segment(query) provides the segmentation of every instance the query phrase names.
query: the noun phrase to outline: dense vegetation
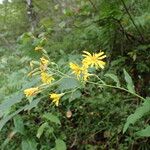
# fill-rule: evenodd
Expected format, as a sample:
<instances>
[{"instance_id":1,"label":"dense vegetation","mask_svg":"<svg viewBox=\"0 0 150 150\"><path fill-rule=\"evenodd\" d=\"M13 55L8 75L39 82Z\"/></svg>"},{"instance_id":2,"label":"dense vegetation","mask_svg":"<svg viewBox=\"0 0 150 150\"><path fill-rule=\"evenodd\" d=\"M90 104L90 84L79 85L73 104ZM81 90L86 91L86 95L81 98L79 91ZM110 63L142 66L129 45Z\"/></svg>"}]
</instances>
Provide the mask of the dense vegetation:
<instances>
[{"instance_id":1,"label":"dense vegetation","mask_svg":"<svg viewBox=\"0 0 150 150\"><path fill-rule=\"evenodd\" d=\"M148 0L62 0L4 0L0 7L0 82L1 86L0 91L0 149L5 150L105 150L149 150L150 148L150 89L150 4Z\"/></svg>"}]
</instances>

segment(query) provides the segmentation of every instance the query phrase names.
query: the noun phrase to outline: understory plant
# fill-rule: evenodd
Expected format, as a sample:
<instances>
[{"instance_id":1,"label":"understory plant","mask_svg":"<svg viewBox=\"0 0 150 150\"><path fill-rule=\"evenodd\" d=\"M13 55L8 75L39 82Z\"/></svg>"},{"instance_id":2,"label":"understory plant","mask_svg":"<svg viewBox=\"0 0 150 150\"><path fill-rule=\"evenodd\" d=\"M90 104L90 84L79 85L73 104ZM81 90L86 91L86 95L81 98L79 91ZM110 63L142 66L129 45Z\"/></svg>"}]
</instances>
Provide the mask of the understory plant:
<instances>
[{"instance_id":1,"label":"understory plant","mask_svg":"<svg viewBox=\"0 0 150 150\"><path fill-rule=\"evenodd\" d=\"M102 89L106 87L108 88L117 89L123 91L132 95L143 101L143 105L137 108L135 112L128 117L123 129L124 134L128 128L130 124L133 124L145 115L147 115L150 111L150 99L141 97L140 95L136 94L134 86L132 79L125 69L123 70L127 88L121 86L120 82L117 76L113 74L105 74L105 77L110 78L117 84L113 85L107 83L99 77L95 72L99 69L104 69L106 64L105 60L106 56L103 51L96 53L91 54L87 51L83 51L82 59L78 62L69 62L66 66L68 65L67 70L59 67L55 62L51 61L46 51L43 47L36 47L34 51L40 51L41 55L40 61L31 60L30 64L31 70L28 76L33 77L38 75L41 83L35 87L32 87L24 90L24 93L31 104L34 97L40 93L47 91L49 94L49 100L53 102L51 104L57 107L61 104L61 101L63 101L63 97L70 99L75 95L81 90L85 88L87 84L91 84L97 87ZM150 137L150 126L148 124L146 128L136 132L135 134L140 137ZM60 122L57 117L50 113L45 115L45 117L50 119L53 122L60 124ZM48 122L44 122L38 130L37 137L39 138L42 134L44 129L48 126ZM57 140L56 136L54 135L56 141L56 148L58 141L62 144L59 145L66 145L59 139ZM65 88L66 84L71 83L70 87ZM71 112L68 112L68 117L71 117ZM97 79L94 82L93 79ZM66 146L63 147L66 149ZM66 70L66 72L62 71Z\"/></svg>"}]
</instances>

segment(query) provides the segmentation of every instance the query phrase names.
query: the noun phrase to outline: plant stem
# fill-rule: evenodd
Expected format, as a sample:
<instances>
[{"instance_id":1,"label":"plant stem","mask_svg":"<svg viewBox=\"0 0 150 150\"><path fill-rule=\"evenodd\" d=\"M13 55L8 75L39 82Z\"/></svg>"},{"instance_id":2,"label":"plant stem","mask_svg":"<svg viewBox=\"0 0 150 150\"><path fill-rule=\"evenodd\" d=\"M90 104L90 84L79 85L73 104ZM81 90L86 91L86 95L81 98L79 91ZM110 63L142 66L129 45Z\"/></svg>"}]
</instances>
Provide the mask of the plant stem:
<instances>
[{"instance_id":1,"label":"plant stem","mask_svg":"<svg viewBox=\"0 0 150 150\"><path fill-rule=\"evenodd\" d=\"M131 92L124 88L111 85L107 84L99 84L94 82L88 81L87 82L89 83L100 86L105 86L106 87L119 89L129 93L143 100L146 100L144 98L139 95L135 93Z\"/></svg>"},{"instance_id":2,"label":"plant stem","mask_svg":"<svg viewBox=\"0 0 150 150\"><path fill-rule=\"evenodd\" d=\"M102 80L96 75L94 75L103 83L101 84L90 81L85 81L88 83L89 83L100 86L105 86L106 87L118 89L124 91L133 95L143 100L146 100L144 98L139 95L135 93L131 92L128 90L122 87L115 86L104 83L106 82L102 82L104 80ZM62 75L63 75L69 78L74 78L69 76L70 75L65 74L58 70L55 70Z\"/></svg>"}]
</instances>

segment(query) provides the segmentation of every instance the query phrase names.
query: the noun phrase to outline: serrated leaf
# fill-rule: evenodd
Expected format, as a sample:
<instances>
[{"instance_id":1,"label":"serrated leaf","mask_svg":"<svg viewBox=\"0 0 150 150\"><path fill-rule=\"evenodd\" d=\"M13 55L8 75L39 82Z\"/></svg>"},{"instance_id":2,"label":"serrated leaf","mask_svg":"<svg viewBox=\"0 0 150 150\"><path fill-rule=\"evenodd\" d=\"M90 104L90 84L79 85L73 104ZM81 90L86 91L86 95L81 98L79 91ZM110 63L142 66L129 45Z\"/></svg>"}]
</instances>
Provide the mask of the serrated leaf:
<instances>
[{"instance_id":1,"label":"serrated leaf","mask_svg":"<svg viewBox=\"0 0 150 150\"><path fill-rule=\"evenodd\" d=\"M124 68L123 73L124 71L125 80L127 84L127 88L130 92L135 93L134 85L131 77Z\"/></svg>"},{"instance_id":2,"label":"serrated leaf","mask_svg":"<svg viewBox=\"0 0 150 150\"><path fill-rule=\"evenodd\" d=\"M120 83L118 78L115 74L109 73L110 74L105 74L105 76L111 78L115 83L116 81L116 86L119 87L120 87Z\"/></svg>"},{"instance_id":3,"label":"serrated leaf","mask_svg":"<svg viewBox=\"0 0 150 150\"><path fill-rule=\"evenodd\" d=\"M66 145L64 141L60 139L56 139L55 144L56 142L56 150L67 150L67 149Z\"/></svg>"},{"instance_id":4,"label":"serrated leaf","mask_svg":"<svg viewBox=\"0 0 150 150\"><path fill-rule=\"evenodd\" d=\"M37 148L37 144L35 140L33 139L24 139L21 144L22 150L37 150L36 146Z\"/></svg>"},{"instance_id":5,"label":"serrated leaf","mask_svg":"<svg viewBox=\"0 0 150 150\"><path fill-rule=\"evenodd\" d=\"M150 137L150 125L148 126L144 129L137 132L136 131L136 135L140 136L141 137Z\"/></svg>"},{"instance_id":6,"label":"serrated leaf","mask_svg":"<svg viewBox=\"0 0 150 150\"><path fill-rule=\"evenodd\" d=\"M18 115L13 118L14 122L15 129L13 130L16 132L20 132L18 133L24 134L24 124L22 119L20 115Z\"/></svg>"},{"instance_id":7,"label":"serrated leaf","mask_svg":"<svg viewBox=\"0 0 150 150\"><path fill-rule=\"evenodd\" d=\"M59 118L51 113L47 113L43 115L43 117L52 122L56 123L57 124L61 124Z\"/></svg>"},{"instance_id":8,"label":"serrated leaf","mask_svg":"<svg viewBox=\"0 0 150 150\"><path fill-rule=\"evenodd\" d=\"M150 112L150 98L146 98L143 104L141 105L143 106L138 107L133 114L129 115L123 129L123 133L125 133L128 128L130 124L133 124L142 117L146 114Z\"/></svg>"},{"instance_id":9,"label":"serrated leaf","mask_svg":"<svg viewBox=\"0 0 150 150\"><path fill-rule=\"evenodd\" d=\"M48 126L48 123L46 122L42 124L38 129L36 137L39 138L40 138L43 133L44 129Z\"/></svg>"}]
</instances>

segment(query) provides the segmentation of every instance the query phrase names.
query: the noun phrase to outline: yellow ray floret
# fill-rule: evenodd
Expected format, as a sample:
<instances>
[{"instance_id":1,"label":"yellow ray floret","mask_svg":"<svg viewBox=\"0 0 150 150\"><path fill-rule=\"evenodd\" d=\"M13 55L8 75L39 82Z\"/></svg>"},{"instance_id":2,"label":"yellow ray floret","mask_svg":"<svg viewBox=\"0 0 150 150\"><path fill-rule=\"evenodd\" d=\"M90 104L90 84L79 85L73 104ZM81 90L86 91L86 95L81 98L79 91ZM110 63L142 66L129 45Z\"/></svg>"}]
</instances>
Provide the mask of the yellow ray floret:
<instances>
[{"instance_id":1,"label":"yellow ray floret","mask_svg":"<svg viewBox=\"0 0 150 150\"><path fill-rule=\"evenodd\" d=\"M36 51L40 51L44 49L42 48L44 47L38 46L37 47L36 46L34 50Z\"/></svg>"},{"instance_id":2,"label":"yellow ray floret","mask_svg":"<svg viewBox=\"0 0 150 150\"><path fill-rule=\"evenodd\" d=\"M90 75L88 72L88 70L87 66L81 66L80 68L80 66L76 64L71 62L70 64L70 68L71 68L73 73L77 76L77 79L83 79L84 81L88 81L87 80Z\"/></svg>"},{"instance_id":3,"label":"yellow ray floret","mask_svg":"<svg viewBox=\"0 0 150 150\"><path fill-rule=\"evenodd\" d=\"M50 99L52 99L52 102L55 103L56 106L60 105L59 104L60 97L61 98L64 94L65 93L60 94L59 94L54 93L50 94Z\"/></svg>"},{"instance_id":4,"label":"yellow ray floret","mask_svg":"<svg viewBox=\"0 0 150 150\"><path fill-rule=\"evenodd\" d=\"M40 63L40 69L41 71L45 71L46 70L49 63L49 59L48 61L47 59L43 57L39 59L41 60Z\"/></svg>"},{"instance_id":5,"label":"yellow ray floret","mask_svg":"<svg viewBox=\"0 0 150 150\"><path fill-rule=\"evenodd\" d=\"M83 66L94 67L97 69L100 68L104 69L105 64L107 64L102 60L107 56L103 54L105 53L103 52L96 53L90 54L89 52L85 51L82 52L84 53L83 56L84 58L82 62L83 64Z\"/></svg>"},{"instance_id":6,"label":"yellow ray floret","mask_svg":"<svg viewBox=\"0 0 150 150\"><path fill-rule=\"evenodd\" d=\"M34 65L33 61L30 61L30 66L32 70Z\"/></svg>"},{"instance_id":7,"label":"yellow ray floret","mask_svg":"<svg viewBox=\"0 0 150 150\"><path fill-rule=\"evenodd\" d=\"M50 61L45 58L43 56L41 59L40 57L41 63L41 64L46 65L48 65L49 62Z\"/></svg>"},{"instance_id":8,"label":"yellow ray floret","mask_svg":"<svg viewBox=\"0 0 150 150\"><path fill-rule=\"evenodd\" d=\"M26 94L26 97L31 96L33 96L40 92L39 88L37 87L33 88L25 89L24 92L25 96Z\"/></svg>"},{"instance_id":9,"label":"yellow ray floret","mask_svg":"<svg viewBox=\"0 0 150 150\"><path fill-rule=\"evenodd\" d=\"M84 81L87 81L90 75L91 76L90 72L89 74L87 69L83 69L82 73L82 77Z\"/></svg>"},{"instance_id":10,"label":"yellow ray floret","mask_svg":"<svg viewBox=\"0 0 150 150\"><path fill-rule=\"evenodd\" d=\"M49 84L55 79L51 76L53 75L50 75L44 72L41 73L41 78L42 82L46 84Z\"/></svg>"},{"instance_id":11,"label":"yellow ray floret","mask_svg":"<svg viewBox=\"0 0 150 150\"><path fill-rule=\"evenodd\" d=\"M78 77L79 77L82 72L82 67L81 67L77 64L71 62L69 65L70 65L70 69L71 68L73 73Z\"/></svg>"}]
</instances>

